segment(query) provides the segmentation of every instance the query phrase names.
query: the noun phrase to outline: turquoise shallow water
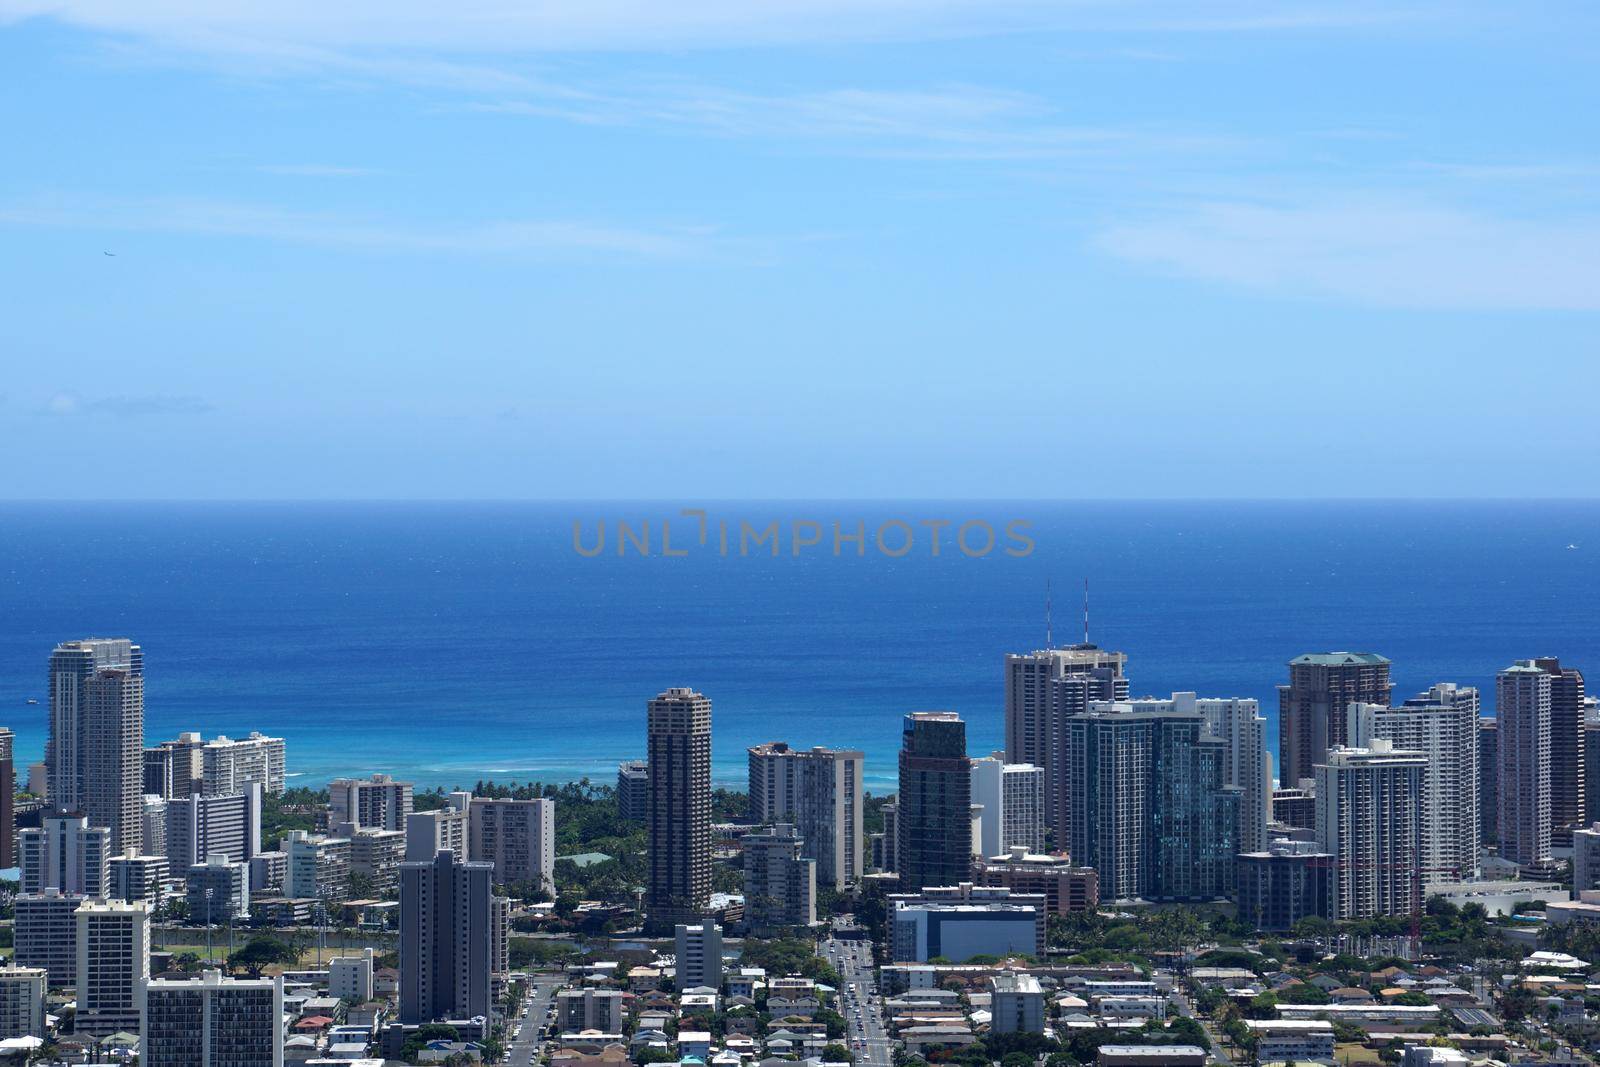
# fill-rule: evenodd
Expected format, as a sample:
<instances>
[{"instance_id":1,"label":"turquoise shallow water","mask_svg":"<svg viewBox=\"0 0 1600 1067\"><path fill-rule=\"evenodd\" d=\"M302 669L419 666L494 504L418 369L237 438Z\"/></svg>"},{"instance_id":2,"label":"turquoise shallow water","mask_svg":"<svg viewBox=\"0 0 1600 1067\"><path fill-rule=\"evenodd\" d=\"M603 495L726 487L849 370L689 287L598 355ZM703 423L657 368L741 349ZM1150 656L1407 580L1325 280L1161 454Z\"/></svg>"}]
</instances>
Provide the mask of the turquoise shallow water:
<instances>
[{"instance_id":1,"label":"turquoise shallow water","mask_svg":"<svg viewBox=\"0 0 1600 1067\"><path fill-rule=\"evenodd\" d=\"M970 751L982 754L1001 744L1001 655L1043 643L1045 580L1054 580L1057 640L1078 639L1083 576L1091 578L1093 638L1128 652L1134 693L1258 696L1274 726L1283 663L1302 650L1363 648L1389 655L1403 696L1440 679L1491 687L1494 671L1517 657L1550 654L1600 670L1600 503L830 503L708 504L713 533L684 558L576 554L570 525L650 520L677 515L677 504L0 504L0 723L17 730L20 760L42 755L44 668L56 640L93 634L134 636L147 652L147 736L152 742L188 729L235 734L254 728L284 734L296 782L382 769L426 784L463 785L481 777L554 780L613 775L615 762L643 754L644 700L667 685L695 685L713 698L716 778L742 784L745 746L774 739L866 749L871 786L891 783L900 714L918 708L954 708L969 720ZM871 530L887 518L1030 519L1037 548L1025 558L916 550L895 560L871 547ZM796 556L716 554L715 519L865 521L869 554L833 556L829 540Z\"/></svg>"}]
</instances>

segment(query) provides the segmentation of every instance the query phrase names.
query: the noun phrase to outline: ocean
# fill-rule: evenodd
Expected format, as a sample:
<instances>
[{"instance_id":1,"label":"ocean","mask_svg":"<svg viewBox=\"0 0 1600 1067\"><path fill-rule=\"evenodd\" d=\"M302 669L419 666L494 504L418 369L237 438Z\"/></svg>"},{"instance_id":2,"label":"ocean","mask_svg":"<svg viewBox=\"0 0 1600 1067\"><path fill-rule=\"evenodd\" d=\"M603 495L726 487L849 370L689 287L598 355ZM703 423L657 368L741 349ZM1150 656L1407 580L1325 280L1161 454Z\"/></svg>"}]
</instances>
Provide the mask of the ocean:
<instances>
[{"instance_id":1,"label":"ocean","mask_svg":"<svg viewBox=\"0 0 1600 1067\"><path fill-rule=\"evenodd\" d=\"M695 686L714 700L714 778L743 787L746 746L768 740L865 749L870 790L892 790L901 715L914 709L955 709L967 720L970 752L985 755L1003 744L1002 655L1044 646L1048 584L1055 641L1082 640L1083 580L1089 580L1091 640L1127 653L1133 693L1258 697L1276 739L1276 689L1292 656L1312 650L1373 650L1392 658L1399 697L1444 680L1480 686L1490 713L1494 672L1517 658L1551 654L1600 673L1600 502L990 502L709 503L707 544L676 505L653 503L358 503L0 504L0 723L16 731L19 766L43 756L46 657L60 639L128 635L145 648L147 744L190 730L238 736L254 729L286 736L294 785L383 771L426 785L468 785L477 779L612 782L618 761L644 755L645 700L667 686ZM941 554L932 556L922 519L987 520L1000 538L983 556L963 555L944 528ZM761 527L781 521L782 551L719 552L718 521ZM652 556L616 555L616 520L653 524ZM914 546L898 559L878 551L872 531L894 518L907 522ZM830 523L866 524L865 556L848 541L833 555ZM789 522L818 520L823 542L792 554ZM1032 553L1007 556L1004 523L1024 519ZM573 521L587 550L605 521L608 547L593 557L574 551ZM660 555L663 517L684 557ZM897 549L905 531L891 527L886 544Z\"/></svg>"}]
</instances>

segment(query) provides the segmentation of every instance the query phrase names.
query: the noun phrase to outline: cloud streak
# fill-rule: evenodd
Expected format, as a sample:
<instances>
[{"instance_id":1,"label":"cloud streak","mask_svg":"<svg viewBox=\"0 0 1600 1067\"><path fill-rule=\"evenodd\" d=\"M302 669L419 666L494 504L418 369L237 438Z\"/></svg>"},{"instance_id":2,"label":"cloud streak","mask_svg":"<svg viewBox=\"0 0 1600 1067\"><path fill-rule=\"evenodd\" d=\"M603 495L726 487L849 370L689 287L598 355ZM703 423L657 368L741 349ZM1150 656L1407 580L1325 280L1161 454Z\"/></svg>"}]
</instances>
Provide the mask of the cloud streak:
<instances>
[{"instance_id":1,"label":"cloud streak","mask_svg":"<svg viewBox=\"0 0 1600 1067\"><path fill-rule=\"evenodd\" d=\"M42 408L40 413L52 417L72 417L105 416L124 418L155 416L188 416L205 414L215 410L210 402L194 396L170 394L124 395L89 399L71 391L60 391L53 395Z\"/></svg>"},{"instance_id":2,"label":"cloud streak","mask_svg":"<svg viewBox=\"0 0 1600 1067\"><path fill-rule=\"evenodd\" d=\"M1600 216L1555 220L1502 217L1469 210L1406 202L1313 201L1296 204L1213 202L1163 217L1105 227L1093 239L1098 247L1117 258L1158 271L1282 297L1347 300L1370 306L1462 310L1600 311Z\"/></svg>"},{"instance_id":3,"label":"cloud streak","mask_svg":"<svg viewBox=\"0 0 1600 1067\"><path fill-rule=\"evenodd\" d=\"M289 210L256 204L204 199L173 199L122 201L54 197L0 208L0 225L175 233L205 237L258 239L352 250L485 255L592 255L644 259L681 259L702 255L722 247L708 228L646 230L569 220L511 220L446 227L423 226Z\"/></svg>"},{"instance_id":4,"label":"cloud streak","mask_svg":"<svg viewBox=\"0 0 1600 1067\"><path fill-rule=\"evenodd\" d=\"M90 30L129 35L188 48L246 51L286 47L493 53L678 49L920 39L1053 30L1203 32L1271 32L1371 26L1410 19L1438 7L1453 7L1438 0L1420 0L1401 10L1378 0L1344 0L1334 3L1305 0L961 0L676 0L544 0L538 3L507 4L498 0L459 0L445 7L428 0L345 0L336 4L305 0L0 0L0 18L49 17Z\"/></svg>"}]
</instances>

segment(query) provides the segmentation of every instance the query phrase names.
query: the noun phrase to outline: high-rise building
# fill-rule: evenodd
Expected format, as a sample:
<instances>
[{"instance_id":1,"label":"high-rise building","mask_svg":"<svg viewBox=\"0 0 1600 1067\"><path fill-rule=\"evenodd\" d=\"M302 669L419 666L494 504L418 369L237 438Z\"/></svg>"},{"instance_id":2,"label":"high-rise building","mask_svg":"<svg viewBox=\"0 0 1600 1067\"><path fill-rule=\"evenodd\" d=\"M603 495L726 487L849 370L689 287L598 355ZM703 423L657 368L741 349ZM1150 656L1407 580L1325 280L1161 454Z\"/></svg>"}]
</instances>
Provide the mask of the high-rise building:
<instances>
[{"instance_id":1,"label":"high-rise building","mask_svg":"<svg viewBox=\"0 0 1600 1067\"><path fill-rule=\"evenodd\" d=\"M1497 846L1499 839L1499 736L1497 719L1481 717L1478 721L1478 755L1480 790L1480 845L1487 847Z\"/></svg>"},{"instance_id":2,"label":"high-rise building","mask_svg":"<svg viewBox=\"0 0 1600 1067\"><path fill-rule=\"evenodd\" d=\"M1290 684L1279 687L1279 784L1292 787L1301 779L1315 777L1314 767L1321 762L1330 748L1345 743L1346 709L1351 702L1391 704L1393 684L1390 680L1390 661L1379 654L1358 652L1332 652L1301 655L1289 662Z\"/></svg>"},{"instance_id":3,"label":"high-rise building","mask_svg":"<svg viewBox=\"0 0 1600 1067\"><path fill-rule=\"evenodd\" d=\"M45 1037L44 1006L47 987L47 973L41 968L6 966L0 968L0 1040L22 1037Z\"/></svg>"},{"instance_id":4,"label":"high-rise building","mask_svg":"<svg viewBox=\"0 0 1600 1067\"><path fill-rule=\"evenodd\" d=\"M249 864L214 856L205 862L192 865L186 870L186 895L189 920L209 925L223 925L248 920L250 915Z\"/></svg>"},{"instance_id":5,"label":"high-rise building","mask_svg":"<svg viewBox=\"0 0 1600 1067\"><path fill-rule=\"evenodd\" d=\"M454 853L461 862L469 860L469 810L473 795L466 791L454 791L445 796L445 807L425 812L412 812L406 818L406 862L430 862L441 848Z\"/></svg>"},{"instance_id":6,"label":"high-rise building","mask_svg":"<svg viewBox=\"0 0 1600 1067\"><path fill-rule=\"evenodd\" d=\"M127 639L91 639L63 642L50 654L49 671L50 736L47 743L48 789L51 808L60 813L82 813L88 815L92 824L117 829L110 820L118 813L118 804L105 805L105 789L120 789L124 781L124 770L115 758L109 766L101 764L104 757L115 754L126 737L124 710L134 715L138 749L135 758L138 781L142 786L142 649ZM105 779L92 799L88 786L92 779ZM118 850L139 841L124 841L116 833ZM124 709L119 698L124 696L136 707ZM90 684L104 671L108 676L97 685ZM92 756L85 744L96 736Z\"/></svg>"},{"instance_id":7,"label":"high-rise building","mask_svg":"<svg viewBox=\"0 0 1600 1067\"><path fill-rule=\"evenodd\" d=\"M42 968L46 970L51 988L74 986L77 980L77 908L86 901L83 896L63 894L53 888L36 895L19 895L14 902L14 962L22 966Z\"/></svg>"},{"instance_id":8,"label":"high-rise building","mask_svg":"<svg viewBox=\"0 0 1600 1067\"><path fill-rule=\"evenodd\" d=\"M1376 737L1389 740L1395 749L1420 752L1427 758L1422 782L1421 875L1424 886L1473 879L1479 870L1480 786L1478 775L1478 715L1475 697L1430 706L1409 701L1399 708L1355 702L1349 706L1347 736L1353 748L1367 748ZM1435 698L1448 699L1449 693L1436 690Z\"/></svg>"},{"instance_id":9,"label":"high-rise building","mask_svg":"<svg viewBox=\"0 0 1600 1067\"><path fill-rule=\"evenodd\" d=\"M864 753L858 750L795 749L783 742L770 742L748 749L750 816L758 824L786 822L795 826L803 843L803 856L817 861L818 883L838 890L859 879L864 872L863 785Z\"/></svg>"},{"instance_id":10,"label":"high-rise building","mask_svg":"<svg viewBox=\"0 0 1600 1067\"><path fill-rule=\"evenodd\" d=\"M166 831L167 807L168 802L166 798L147 793L142 799L141 811L142 839L142 850L145 855L167 855Z\"/></svg>"},{"instance_id":11,"label":"high-rise building","mask_svg":"<svg viewBox=\"0 0 1600 1067\"><path fill-rule=\"evenodd\" d=\"M453 853L441 850L431 862L407 862L401 866L399 955L400 959L400 1019L403 1024L426 1023L441 1019L489 1018L492 1007L491 976L494 952L491 908L493 869L491 863L459 862Z\"/></svg>"},{"instance_id":12,"label":"high-rise building","mask_svg":"<svg viewBox=\"0 0 1600 1067\"><path fill-rule=\"evenodd\" d=\"M989 757L972 759L971 785L973 802L982 806L979 824L979 839L973 842L981 857L997 856L1019 846L1031 853L1042 852L1044 845L1044 770L1031 765L1006 763L1002 752Z\"/></svg>"},{"instance_id":13,"label":"high-rise building","mask_svg":"<svg viewBox=\"0 0 1600 1067\"><path fill-rule=\"evenodd\" d=\"M1581 894L1587 891L1600 890L1600 821L1587 828L1573 831L1573 856L1572 865L1573 899L1581 899Z\"/></svg>"},{"instance_id":14,"label":"high-rise building","mask_svg":"<svg viewBox=\"0 0 1600 1067\"><path fill-rule=\"evenodd\" d=\"M1315 798L1314 779L1302 779L1299 786L1292 788L1278 788L1273 791L1271 804L1272 820L1280 828L1315 829Z\"/></svg>"},{"instance_id":15,"label":"high-rise building","mask_svg":"<svg viewBox=\"0 0 1600 1067\"><path fill-rule=\"evenodd\" d=\"M140 1033L142 990L149 976L150 929L148 905L142 903L86 901L77 908L77 1008L74 1027L79 1031L99 1038L121 1031Z\"/></svg>"},{"instance_id":16,"label":"high-rise building","mask_svg":"<svg viewBox=\"0 0 1600 1067\"><path fill-rule=\"evenodd\" d=\"M1332 899L1334 858L1313 841L1276 840L1263 850L1240 854L1236 897L1239 917L1262 931L1288 931L1300 920L1311 917L1328 917Z\"/></svg>"},{"instance_id":17,"label":"high-rise building","mask_svg":"<svg viewBox=\"0 0 1600 1067\"><path fill-rule=\"evenodd\" d=\"M89 826L87 817L81 816L47 816L40 827L22 829L18 836L18 862L20 869L20 893L38 894L49 888L81 896L98 897L107 896L111 833L107 828Z\"/></svg>"},{"instance_id":18,"label":"high-rise building","mask_svg":"<svg viewBox=\"0 0 1600 1067\"><path fill-rule=\"evenodd\" d=\"M1317 831L1320 850L1332 856L1329 917L1342 920L1409 914L1421 906L1421 853L1423 785L1426 758L1420 751L1396 750L1388 740L1375 737L1365 749L1334 748L1317 767Z\"/></svg>"},{"instance_id":19,"label":"high-rise building","mask_svg":"<svg viewBox=\"0 0 1600 1067\"><path fill-rule=\"evenodd\" d=\"M1534 665L1551 676L1550 709L1551 752L1550 777L1552 844L1563 847L1572 845L1572 831L1587 825L1585 762L1582 758L1585 696L1585 681L1582 672L1572 667L1563 667L1557 657L1543 657L1534 660Z\"/></svg>"},{"instance_id":20,"label":"high-rise building","mask_svg":"<svg viewBox=\"0 0 1600 1067\"><path fill-rule=\"evenodd\" d=\"M413 783L397 781L385 774L375 774L367 779L337 779L329 783L329 824L352 823L358 827L399 831L406 830L406 817L411 813L413 804Z\"/></svg>"},{"instance_id":21,"label":"high-rise building","mask_svg":"<svg viewBox=\"0 0 1600 1067\"><path fill-rule=\"evenodd\" d=\"M881 855L879 859L878 868L880 872L891 873L898 873L899 807L897 799L891 799L882 805L881 812L884 827L881 837Z\"/></svg>"},{"instance_id":22,"label":"high-rise building","mask_svg":"<svg viewBox=\"0 0 1600 1067\"><path fill-rule=\"evenodd\" d=\"M959 884L969 878L972 860L971 765L966 752L965 724L954 711L924 711L905 715L900 753L896 856L901 889L910 890Z\"/></svg>"},{"instance_id":23,"label":"high-rise building","mask_svg":"<svg viewBox=\"0 0 1600 1067\"><path fill-rule=\"evenodd\" d=\"M1499 768L1498 785L1499 842L1501 856L1526 868L1547 865L1551 858L1552 823L1551 768L1551 696L1554 677L1531 660L1522 660L1499 672L1496 678Z\"/></svg>"},{"instance_id":24,"label":"high-rise building","mask_svg":"<svg viewBox=\"0 0 1600 1067\"><path fill-rule=\"evenodd\" d=\"M14 733L10 730L0 726L0 861L9 866L15 861L15 842L14 838L15 824L14 800L17 785L14 761Z\"/></svg>"},{"instance_id":25,"label":"high-rise building","mask_svg":"<svg viewBox=\"0 0 1600 1067\"><path fill-rule=\"evenodd\" d=\"M705 987L719 990L722 980L722 929L715 924L708 921L697 924L680 924L675 927L675 946L676 958L674 983L677 990Z\"/></svg>"},{"instance_id":26,"label":"high-rise building","mask_svg":"<svg viewBox=\"0 0 1600 1067\"><path fill-rule=\"evenodd\" d=\"M174 797L166 802L166 831L165 852L175 872L218 857L247 864L261 849L262 792L259 783L249 783L238 793L225 796L207 796L195 794L185 797Z\"/></svg>"},{"instance_id":27,"label":"high-rise building","mask_svg":"<svg viewBox=\"0 0 1600 1067\"><path fill-rule=\"evenodd\" d=\"M1005 751L1008 762L1038 766L1045 774L1046 826L1056 828L1065 820L1064 806L1070 789L1058 771L1064 717L1084 711L1090 702L1127 699L1126 655L1085 644L1005 656Z\"/></svg>"},{"instance_id":28,"label":"high-rise building","mask_svg":"<svg viewBox=\"0 0 1600 1067\"><path fill-rule=\"evenodd\" d=\"M1585 765L1585 810L1591 822L1600 820L1600 722L1590 719L1585 722L1582 734L1583 739L1581 752Z\"/></svg>"},{"instance_id":29,"label":"high-rise building","mask_svg":"<svg viewBox=\"0 0 1600 1067\"><path fill-rule=\"evenodd\" d=\"M496 884L535 886L554 892L555 800L543 798L518 800L508 799L474 798L469 805L469 855L472 860L491 863L494 867Z\"/></svg>"},{"instance_id":30,"label":"high-rise building","mask_svg":"<svg viewBox=\"0 0 1600 1067\"><path fill-rule=\"evenodd\" d=\"M1271 765L1266 743L1266 720L1261 716L1258 701L1252 698L1199 698L1193 693L1174 693L1171 700L1177 710L1201 712L1210 733L1223 743L1223 785L1240 789L1238 848L1245 853L1265 848L1267 841L1267 824L1271 818Z\"/></svg>"},{"instance_id":31,"label":"high-rise building","mask_svg":"<svg viewBox=\"0 0 1600 1067\"><path fill-rule=\"evenodd\" d=\"M143 750L144 793L167 799L205 793L203 778L203 738L198 732L183 732L177 738Z\"/></svg>"},{"instance_id":32,"label":"high-rise building","mask_svg":"<svg viewBox=\"0 0 1600 1067\"><path fill-rule=\"evenodd\" d=\"M258 784L266 795L280 795L284 792L286 779L286 746L283 738L271 737L252 731L246 738L236 739L220 736L201 747L202 784L205 795L229 795L241 792L248 784Z\"/></svg>"},{"instance_id":33,"label":"high-rise building","mask_svg":"<svg viewBox=\"0 0 1600 1067\"><path fill-rule=\"evenodd\" d=\"M350 865L351 843L349 839L312 835L304 831L289 831L281 841L286 855L284 890L289 897L306 899L341 900L348 896L350 885Z\"/></svg>"},{"instance_id":34,"label":"high-rise building","mask_svg":"<svg viewBox=\"0 0 1600 1067\"><path fill-rule=\"evenodd\" d=\"M143 987L141 996L140 1067L283 1067L283 977L253 979L226 977L218 970L209 970L194 978L149 980Z\"/></svg>"},{"instance_id":35,"label":"high-rise building","mask_svg":"<svg viewBox=\"0 0 1600 1067\"><path fill-rule=\"evenodd\" d=\"M361 892L386 898L397 892L399 865L406 860L407 836L404 832L355 827L347 822L330 827L330 837L349 841L349 872L353 893L357 892L355 886L356 878L364 881Z\"/></svg>"},{"instance_id":36,"label":"high-rise building","mask_svg":"<svg viewBox=\"0 0 1600 1067\"><path fill-rule=\"evenodd\" d=\"M250 886L252 892L263 892L282 893L287 880L288 864L287 852L275 850L256 854L250 861Z\"/></svg>"},{"instance_id":37,"label":"high-rise building","mask_svg":"<svg viewBox=\"0 0 1600 1067\"><path fill-rule=\"evenodd\" d=\"M161 902L165 886L170 876L170 868L167 858L162 855L140 855L129 852L108 862L109 897L127 902L142 901L157 907Z\"/></svg>"},{"instance_id":38,"label":"high-rise building","mask_svg":"<svg viewBox=\"0 0 1600 1067\"><path fill-rule=\"evenodd\" d=\"M649 782L649 766L647 760L631 760L620 763L618 769L616 791L619 818L641 822L647 821L648 814Z\"/></svg>"},{"instance_id":39,"label":"high-rise building","mask_svg":"<svg viewBox=\"0 0 1600 1067\"><path fill-rule=\"evenodd\" d=\"M1147 700L1091 704L1089 710L1066 720L1066 776L1073 788L1067 827L1068 850L1074 861L1097 869L1101 899L1207 900L1232 893L1242 790L1224 785L1225 745L1208 731L1204 717L1187 700Z\"/></svg>"},{"instance_id":40,"label":"high-rise building","mask_svg":"<svg viewBox=\"0 0 1600 1067\"><path fill-rule=\"evenodd\" d=\"M764 831L745 835L742 840L744 863L745 917L749 929L758 936L766 932L787 927L810 927L816 923L816 860L802 858L801 841L794 825L779 823Z\"/></svg>"},{"instance_id":41,"label":"high-rise building","mask_svg":"<svg viewBox=\"0 0 1600 1067\"><path fill-rule=\"evenodd\" d=\"M650 776L650 794L648 827L649 867L646 911L655 924L675 924L704 913L710 899L711 700L689 688L671 688L648 701L647 728Z\"/></svg>"}]
</instances>

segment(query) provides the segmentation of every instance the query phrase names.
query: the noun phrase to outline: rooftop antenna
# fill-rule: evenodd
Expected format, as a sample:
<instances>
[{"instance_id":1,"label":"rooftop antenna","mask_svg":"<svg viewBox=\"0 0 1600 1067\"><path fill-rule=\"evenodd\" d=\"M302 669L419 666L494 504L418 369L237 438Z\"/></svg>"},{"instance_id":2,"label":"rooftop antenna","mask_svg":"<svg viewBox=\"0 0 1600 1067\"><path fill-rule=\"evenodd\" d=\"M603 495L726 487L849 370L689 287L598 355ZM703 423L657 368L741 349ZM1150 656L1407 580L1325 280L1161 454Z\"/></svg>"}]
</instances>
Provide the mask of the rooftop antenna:
<instances>
[{"instance_id":1,"label":"rooftop antenna","mask_svg":"<svg viewBox=\"0 0 1600 1067\"><path fill-rule=\"evenodd\" d=\"M1045 613L1046 629L1046 649L1053 648L1052 613L1052 593L1051 580L1047 578Z\"/></svg>"},{"instance_id":2,"label":"rooftop antenna","mask_svg":"<svg viewBox=\"0 0 1600 1067\"><path fill-rule=\"evenodd\" d=\"M1085 576L1084 583L1084 613L1083 617L1084 625L1084 645L1090 644L1089 631L1089 580Z\"/></svg>"}]
</instances>

